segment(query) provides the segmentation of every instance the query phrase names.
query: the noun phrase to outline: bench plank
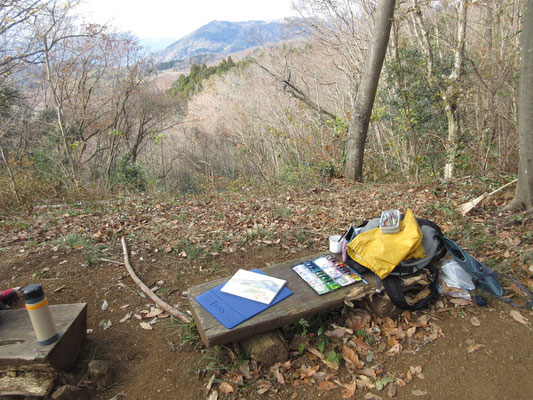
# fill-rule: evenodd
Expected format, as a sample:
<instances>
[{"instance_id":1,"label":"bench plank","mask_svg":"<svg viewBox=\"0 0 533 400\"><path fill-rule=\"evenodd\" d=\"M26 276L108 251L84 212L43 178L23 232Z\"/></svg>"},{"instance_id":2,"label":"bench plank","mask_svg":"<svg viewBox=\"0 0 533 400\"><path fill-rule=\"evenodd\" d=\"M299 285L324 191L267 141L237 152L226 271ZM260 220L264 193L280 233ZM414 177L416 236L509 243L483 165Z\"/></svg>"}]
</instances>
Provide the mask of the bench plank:
<instances>
[{"instance_id":1,"label":"bench plank","mask_svg":"<svg viewBox=\"0 0 533 400\"><path fill-rule=\"evenodd\" d=\"M315 259L329 253L324 252L309 256L284 262L260 269L268 275L286 280L286 286L293 291L292 295L246 321L229 330L221 324L195 300L195 297L227 281L229 277L191 287L188 291L187 296L191 305L197 328L203 341L208 347L237 341L286 325L294 323L304 318L339 307L350 292L357 286L366 285L360 282L339 289L327 294L320 296L310 287L290 268L302 262ZM370 281L367 289L375 290L375 283Z\"/></svg>"}]
</instances>

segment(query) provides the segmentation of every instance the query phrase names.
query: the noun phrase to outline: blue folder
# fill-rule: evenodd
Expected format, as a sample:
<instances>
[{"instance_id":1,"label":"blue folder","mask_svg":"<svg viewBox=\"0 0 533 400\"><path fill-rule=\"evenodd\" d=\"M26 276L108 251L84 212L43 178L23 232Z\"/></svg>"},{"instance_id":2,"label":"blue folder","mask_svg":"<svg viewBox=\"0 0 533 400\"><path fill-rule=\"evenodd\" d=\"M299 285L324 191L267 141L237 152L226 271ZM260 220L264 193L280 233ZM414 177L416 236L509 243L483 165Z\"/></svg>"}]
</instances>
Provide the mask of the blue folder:
<instances>
[{"instance_id":1,"label":"blue folder","mask_svg":"<svg viewBox=\"0 0 533 400\"><path fill-rule=\"evenodd\" d=\"M253 316L265 310L284 299L293 294L291 290L284 286L270 304L266 304L251 300L227 293L221 292L221 288L226 284L224 283L196 297L195 300L214 317L228 329L232 328L247 320ZM251 271L267 275L256 268Z\"/></svg>"}]
</instances>

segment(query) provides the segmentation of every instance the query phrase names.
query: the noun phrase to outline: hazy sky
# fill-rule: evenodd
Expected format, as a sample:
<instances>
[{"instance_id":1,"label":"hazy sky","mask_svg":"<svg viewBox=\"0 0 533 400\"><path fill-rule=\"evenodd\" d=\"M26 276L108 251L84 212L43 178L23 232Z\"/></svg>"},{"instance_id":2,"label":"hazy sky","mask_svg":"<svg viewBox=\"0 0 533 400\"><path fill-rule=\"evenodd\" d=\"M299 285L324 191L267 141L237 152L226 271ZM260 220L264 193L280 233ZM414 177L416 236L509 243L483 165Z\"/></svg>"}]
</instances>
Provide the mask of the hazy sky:
<instances>
[{"instance_id":1,"label":"hazy sky","mask_svg":"<svg viewBox=\"0 0 533 400\"><path fill-rule=\"evenodd\" d=\"M179 39L213 20L221 20L234 21L280 19L293 15L291 8L292 0L147 0L83 0L83 4L79 5L78 12L85 16L89 22L104 23L109 23L121 31L129 32L140 38L170 38Z\"/></svg>"}]
</instances>

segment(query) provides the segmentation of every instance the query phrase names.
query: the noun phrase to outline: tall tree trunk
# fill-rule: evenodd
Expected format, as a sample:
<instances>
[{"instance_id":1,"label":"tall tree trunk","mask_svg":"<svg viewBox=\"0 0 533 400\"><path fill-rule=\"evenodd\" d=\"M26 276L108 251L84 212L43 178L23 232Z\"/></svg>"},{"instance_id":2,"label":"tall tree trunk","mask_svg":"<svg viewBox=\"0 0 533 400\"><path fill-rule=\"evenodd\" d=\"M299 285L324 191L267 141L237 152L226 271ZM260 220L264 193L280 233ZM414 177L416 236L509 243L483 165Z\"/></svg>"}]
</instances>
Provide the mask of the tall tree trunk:
<instances>
[{"instance_id":1,"label":"tall tree trunk","mask_svg":"<svg viewBox=\"0 0 533 400\"><path fill-rule=\"evenodd\" d=\"M21 205L22 203L20 198L17 184L16 179L14 175L7 159L5 156L4 151L2 146L0 146L0 154L5 165L10 179L14 195L15 195L18 205Z\"/></svg>"},{"instance_id":2,"label":"tall tree trunk","mask_svg":"<svg viewBox=\"0 0 533 400\"><path fill-rule=\"evenodd\" d=\"M372 37L360 84L358 89L355 106L350 119L346 147L346 153L345 178L348 181L362 181L364 152L367 136L369 123L380 75L387 48L395 5L395 0L380 0L377 6L377 12L372 33Z\"/></svg>"},{"instance_id":3,"label":"tall tree trunk","mask_svg":"<svg viewBox=\"0 0 533 400\"><path fill-rule=\"evenodd\" d=\"M448 124L448 132L445 144L446 160L444 170L444 179L451 179L454 175L454 171L455 161L460 142L460 132L459 117L457 111L457 104L460 91L460 84L463 67L464 53L466 38L466 27L468 0L460 0L457 5L457 44L454 50L454 63L451 73L446 77L439 77L435 70L435 64L434 55L438 53L441 60L443 55L438 52L434 53L429 34L429 25L424 20L423 15L417 0L412 0L415 32L419 43L424 50L427 60L427 68L428 80L430 83L438 86L442 101Z\"/></svg>"},{"instance_id":4,"label":"tall tree trunk","mask_svg":"<svg viewBox=\"0 0 533 400\"><path fill-rule=\"evenodd\" d=\"M448 135L446 143L446 162L444 170L444 179L452 179L455 175L455 161L460 142L459 118L457 111L457 100L459 92L459 85L463 66L466 31L467 9L467 0L459 1L458 10L457 46L454 53L454 66L448 78L448 83L444 93L441 94L448 122Z\"/></svg>"},{"instance_id":5,"label":"tall tree trunk","mask_svg":"<svg viewBox=\"0 0 533 400\"><path fill-rule=\"evenodd\" d=\"M526 10L523 17L523 24L521 56L519 74L518 107L519 160L518 173L518 182L513 200L506 207L506 209L524 209L529 210L533 209L533 116L533 0L528 0Z\"/></svg>"},{"instance_id":6,"label":"tall tree trunk","mask_svg":"<svg viewBox=\"0 0 533 400\"><path fill-rule=\"evenodd\" d=\"M67 140L67 133L65 127L63 104L63 100L59 96L55 84L52 80L52 76L50 54L50 48L46 36L43 37L43 49L45 57L45 62L47 77L47 81L49 85L55 105L58 125L60 131L64 153L69 165L71 177L76 187L78 186L78 181L70 147Z\"/></svg>"}]
</instances>

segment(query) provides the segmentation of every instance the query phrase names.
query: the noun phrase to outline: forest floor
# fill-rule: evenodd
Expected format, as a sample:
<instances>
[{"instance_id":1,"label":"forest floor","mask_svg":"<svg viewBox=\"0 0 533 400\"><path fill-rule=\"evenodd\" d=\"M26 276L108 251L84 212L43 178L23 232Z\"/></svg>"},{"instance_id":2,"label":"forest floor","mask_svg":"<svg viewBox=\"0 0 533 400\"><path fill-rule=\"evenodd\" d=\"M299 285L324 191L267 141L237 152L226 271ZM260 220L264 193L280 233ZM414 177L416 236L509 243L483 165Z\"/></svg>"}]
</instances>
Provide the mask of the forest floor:
<instances>
[{"instance_id":1,"label":"forest floor","mask_svg":"<svg viewBox=\"0 0 533 400\"><path fill-rule=\"evenodd\" d=\"M0 216L0 288L21 287L33 282L42 283L51 304L86 302L88 306L88 335L75 366L60 375L58 384L89 385L86 374L88 363L94 359L107 360L115 371L115 383L92 397L98 399L214 399L218 398L327 399L530 399L533 392L533 353L532 310L517 309L491 297L484 308L470 302L441 297L429 310L403 314L395 319L378 316L362 308L345 307L282 329L292 346L289 361L266 369L249 360L237 344L205 349L194 327L170 318L147 318L155 305L142 295L122 264L121 236L127 239L131 263L140 278L166 302L185 312L190 308L185 294L189 286L232 275L238 268L258 268L326 250L328 234L341 234L348 227L380 214L383 209L413 210L415 216L435 221L449 237L497 271L510 273L532 290L533 264L533 221L525 214L508 215L498 210L512 198L512 190L501 192L480 204L465 217L456 212L457 206L503 183L462 181L432 186L399 184L346 186L342 181L334 181L325 186L301 192L279 190L276 194L244 191L192 197L180 200L140 196L61 207L38 208ZM503 281L506 295L519 300L516 286ZM23 307L21 299L11 307Z\"/></svg>"}]
</instances>

